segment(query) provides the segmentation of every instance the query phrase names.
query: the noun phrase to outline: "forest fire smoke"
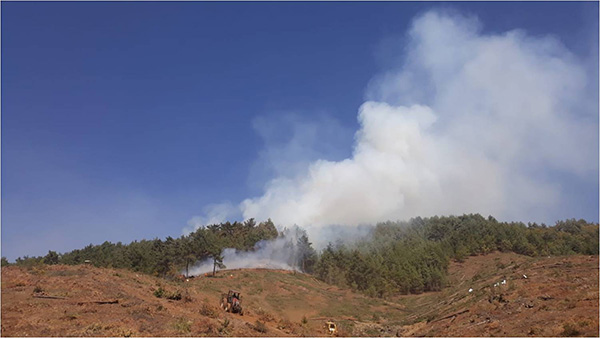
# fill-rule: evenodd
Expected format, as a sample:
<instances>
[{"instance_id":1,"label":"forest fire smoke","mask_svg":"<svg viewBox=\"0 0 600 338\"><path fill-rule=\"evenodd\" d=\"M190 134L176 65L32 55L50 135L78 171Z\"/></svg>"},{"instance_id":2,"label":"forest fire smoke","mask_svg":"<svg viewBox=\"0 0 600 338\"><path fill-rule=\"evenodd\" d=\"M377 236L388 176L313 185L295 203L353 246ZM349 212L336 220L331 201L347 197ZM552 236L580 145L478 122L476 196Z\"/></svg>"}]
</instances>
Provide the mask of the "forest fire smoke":
<instances>
[{"instance_id":1,"label":"forest fire smoke","mask_svg":"<svg viewBox=\"0 0 600 338\"><path fill-rule=\"evenodd\" d=\"M222 261L227 269L254 268L283 269L281 270L302 270L300 261L301 257L307 253L307 244L301 241L302 235L306 235L304 231L297 227L284 230L281 236L272 240L264 240L257 242L253 251L242 251L231 248L224 249L222 255ZM215 268L213 258L208 258L190 268L190 275L195 276L210 272Z\"/></svg>"},{"instance_id":2,"label":"forest fire smoke","mask_svg":"<svg viewBox=\"0 0 600 338\"><path fill-rule=\"evenodd\" d=\"M317 160L307 164L306 170L288 175L282 173L268 181L261 196L246 199L233 208L245 218L272 219L283 226L298 225L305 229L318 248L333 240L330 225L342 226L350 233L360 225L412 217L469 213L491 214L502 219L550 221L562 217L569 203L563 193L564 185L541 171L569 176L574 180L597 182L598 158L598 105L591 78L578 60L556 39L549 37L532 37L519 30L498 34L483 34L478 19L437 11L431 11L415 18L410 29L402 65L374 78L369 85L366 102L359 107L358 118L360 129L356 132L352 156L341 161Z\"/></svg>"}]
</instances>

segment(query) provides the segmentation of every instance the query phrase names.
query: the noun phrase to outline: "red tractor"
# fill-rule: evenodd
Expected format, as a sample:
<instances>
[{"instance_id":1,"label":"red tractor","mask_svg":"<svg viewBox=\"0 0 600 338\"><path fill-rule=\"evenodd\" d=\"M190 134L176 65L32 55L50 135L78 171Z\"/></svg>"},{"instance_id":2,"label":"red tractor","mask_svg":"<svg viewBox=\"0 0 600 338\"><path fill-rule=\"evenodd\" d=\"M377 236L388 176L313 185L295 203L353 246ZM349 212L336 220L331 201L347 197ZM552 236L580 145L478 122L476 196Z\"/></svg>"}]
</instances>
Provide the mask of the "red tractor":
<instances>
[{"instance_id":1,"label":"red tractor","mask_svg":"<svg viewBox=\"0 0 600 338\"><path fill-rule=\"evenodd\" d=\"M221 308L228 312L234 313L238 313L243 316L243 310L241 304L241 299L240 292L232 290L229 290L228 294L223 293L221 297L221 305L220 303Z\"/></svg>"}]
</instances>

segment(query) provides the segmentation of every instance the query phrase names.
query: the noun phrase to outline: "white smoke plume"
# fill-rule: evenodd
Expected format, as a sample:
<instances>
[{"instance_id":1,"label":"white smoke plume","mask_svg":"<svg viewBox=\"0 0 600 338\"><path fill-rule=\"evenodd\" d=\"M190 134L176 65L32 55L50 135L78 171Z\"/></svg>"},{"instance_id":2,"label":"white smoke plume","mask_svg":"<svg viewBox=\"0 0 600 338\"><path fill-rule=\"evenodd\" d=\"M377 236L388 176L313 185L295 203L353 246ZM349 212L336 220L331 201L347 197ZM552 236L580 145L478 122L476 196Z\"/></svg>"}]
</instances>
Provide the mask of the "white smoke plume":
<instances>
[{"instance_id":1,"label":"white smoke plume","mask_svg":"<svg viewBox=\"0 0 600 338\"><path fill-rule=\"evenodd\" d=\"M556 215L556 208L564 202L563 187L547 173L565 173L587 182L597 182L598 164L598 93L589 89L597 78L587 73L580 60L553 37L531 37L519 29L500 34L483 34L477 19L431 10L416 18L408 34L409 39L401 66L374 78L367 89L367 101L358 110L360 128L356 133L352 156L341 161L315 160L302 173L291 176L279 175L268 182L261 196L246 199L238 205L244 218L271 219L285 226L296 224L304 228L318 248L332 239L329 225L337 225L353 231L360 225L420 216L478 213L508 220L545 220Z\"/></svg>"},{"instance_id":2,"label":"white smoke plume","mask_svg":"<svg viewBox=\"0 0 600 338\"><path fill-rule=\"evenodd\" d=\"M284 238L279 238L269 241L264 240L257 243L254 251L239 251L233 248L228 248L223 250L223 262L227 269L254 268L260 268L293 270L297 267L292 263L295 259L293 250L289 247L290 241ZM191 268L189 272L189 276L196 276L211 272L213 271L213 258L208 258Z\"/></svg>"},{"instance_id":3,"label":"white smoke plume","mask_svg":"<svg viewBox=\"0 0 600 338\"><path fill-rule=\"evenodd\" d=\"M188 221L188 227L184 228L182 232L184 235L188 235L199 228L206 225L222 223L228 221L229 218L236 213L238 209L234 206L229 203L221 203L217 204L211 204L204 207L205 216L196 216Z\"/></svg>"},{"instance_id":4,"label":"white smoke plume","mask_svg":"<svg viewBox=\"0 0 600 338\"><path fill-rule=\"evenodd\" d=\"M281 236L273 240L263 240L257 243L252 251L239 251L233 248L227 248L222 252L223 262L227 269L254 268L280 269L287 270L300 270L299 259L303 253L297 244L299 237L304 233L298 226L288 229L284 229ZM213 266L214 262L212 258L208 258L192 267L189 272L189 276L196 276L213 271Z\"/></svg>"}]
</instances>

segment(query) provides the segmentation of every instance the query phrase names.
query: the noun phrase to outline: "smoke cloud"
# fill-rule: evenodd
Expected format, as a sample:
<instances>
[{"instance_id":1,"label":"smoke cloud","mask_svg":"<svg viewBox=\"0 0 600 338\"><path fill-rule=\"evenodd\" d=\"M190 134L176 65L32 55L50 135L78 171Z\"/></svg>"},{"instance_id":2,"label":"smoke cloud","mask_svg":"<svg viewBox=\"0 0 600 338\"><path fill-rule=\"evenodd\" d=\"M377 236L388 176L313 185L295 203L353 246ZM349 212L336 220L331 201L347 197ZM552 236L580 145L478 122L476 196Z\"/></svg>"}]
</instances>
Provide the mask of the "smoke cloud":
<instances>
[{"instance_id":1,"label":"smoke cloud","mask_svg":"<svg viewBox=\"0 0 600 338\"><path fill-rule=\"evenodd\" d=\"M507 220L547 220L556 216L556 208L565 202L562 192L564 188L554 177L563 173L585 182L597 182L598 162L598 93L590 90L595 77L589 75L580 60L553 37L532 37L519 30L496 34L483 34L478 19L432 10L416 18L408 33L408 43L400 66L374 78L368 86L367 100L358 110L359 129L356 133L351 157L337 161L320 159L310 162L305 169L292 175L281 173L268 181L261 196L245 199L236 208L245 218L272 219L278 224L302 226L318 247L335 239L331 224L350 232L365 232L361 225L420 216L479 213Z\"/></svg>"},{"instance_id":2,"label":"smoke cloud","mask_svg":"<svg viewBox=\"0 0 600 338\"><path fill-rule=\"evenodd\" d=\"M262 268L275 269L292 270L296 267L293 263L295 260L294 252L290 246L291 241L284 238L279 238L271 241L264 240L257 243L253 251L239 251L233 248L224 249L222 254L224 263L227 269L254 268ZM203 274L208 273L213 271L213 259L209 258L199 263L189 270L190 276L197 276Z\"/></svg>"},{"instance_id":3,"label":"smoke cloud","mask_svg":"<svg viewBox=\"0 0 600 338\"><path fill-rule=\"evenodd\" d=\"M296 226L289 229L284 229L281 236L273 240L263 240L257 243L252 251L239 251L233 248L224 249L222 255L224 263L227 269L254 268L280 269L287 270L300 270L299 261L303 251L297 245L299 237L305 232ZM196 276L213 271L213 258L208 258L192 267L188 273L192 276Z\"/></svg>"},{"instance_id":4,"label":"smoke cloud","mask_svg":"<svg viewBox=\"0 0 600 338\"><path fill-rule=\"evenodd\" d=\"M189 220L187 227L183 229L183 234L187 235L199 228L206 225L222 223L227 221L231 217L239 213L239 209L234 206L230 203L224 202L226 203L212 204L208 205L204 207L204 216L196 216Z\"/></svg>"}]
</instances>

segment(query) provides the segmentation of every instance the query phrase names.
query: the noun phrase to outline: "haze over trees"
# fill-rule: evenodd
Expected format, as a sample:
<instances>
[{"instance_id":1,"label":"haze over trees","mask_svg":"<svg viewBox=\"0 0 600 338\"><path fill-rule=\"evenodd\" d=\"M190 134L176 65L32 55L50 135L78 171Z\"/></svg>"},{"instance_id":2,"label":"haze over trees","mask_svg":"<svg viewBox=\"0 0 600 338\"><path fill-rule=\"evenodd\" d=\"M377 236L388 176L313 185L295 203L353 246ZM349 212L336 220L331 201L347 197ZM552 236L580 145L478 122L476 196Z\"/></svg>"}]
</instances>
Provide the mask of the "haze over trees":
<instances>
[{"instance_id":1,"label":"haze over trees","mask_svg":"<svg viewBox=\"0 0 600 338\"><path fill-rule=\"evenodd\" d=\"M494 251L511 252L531 256L566 255L577 254L598 255L598 224L590 224L583 220L574 219L557 222L555 226L549 227L544 224L514 222L510 223L499 222L491 216L486 219L478 214L458 216L422 218L418 217L406 222L387 222L376 224L370 238L350 248L342 244L328 246L322 253L315 267L317 277L329 283L352 288L379 297L395 293L416 293L439 290L445 286L448 266L451 259L462 261L468 256L486 254Z\"/></svg>"},{"instance_id":2,"label":"haze over trees","mask_svg":"<svg viewBox=\"0 0 600 338\"><path fill-rule=\"evenodd\" d=\"M305 231L299 228L278 230L271 220L259 223L252 219L241 222L228 222L202 227L184 237L135 241L128 244L106 242L61 254L50 250L46 256L17 258L16 266L30 266L40 264L81 264L87 261L97 267L122 268L163 277L173 277L182 273L188 275L191 267L199 261L212 260L213 274L218 269L225 268L227 263L223 261L223 249L233 248L242 252L251 252L257 249L257 242L268 243L277 239L288 238L285 246L295 254L289 256L288 265L300 271L311 274L328 283L350 288L374 297L383 297L389 294L405 294L439 290L447 285L448 264L452 260L461 261L472 255L484 255L493 251L512 252L528 256L569 255L575 254L598 255L599 245L599 226L582 220L571 219L557 222L554 226L549 227L544 224L513 222L499 222L491 216L484 218L479 213L459 216L422 218L418 217L407 221L379 223L372 227L370 236L354 244L332 243L319 252L314 249ZM3 267L9 263L3 258Z\"/></svg>"},{"instance_id":3,"label":"haze over trees","mask_svg":"<svg viewBox=\"0 0 600 338\"><path fill-rule=\"evenodd\" d=\"M176 238L168 237L163 240L159 239L134 241L128 244L105 242L99 245L89 245L81 249L77 249L60 255L51 250L45 257L25 257L16 259L16 265L53 264L81 264L87 261L96 267L123 268L158 276L177 275L182 270L186 271L197 261L212 258L216 267L224 266L221 255L224 248L233 248L246 251L252 249L257 242L276 238L279 234L273 222L269 220L257 224L253 218L243 222L228 222L210 225L204 228L200 228L186 236Z\"/></svg>"}]
</instances>

